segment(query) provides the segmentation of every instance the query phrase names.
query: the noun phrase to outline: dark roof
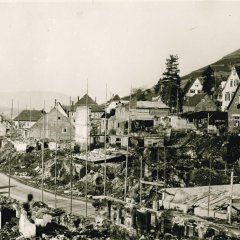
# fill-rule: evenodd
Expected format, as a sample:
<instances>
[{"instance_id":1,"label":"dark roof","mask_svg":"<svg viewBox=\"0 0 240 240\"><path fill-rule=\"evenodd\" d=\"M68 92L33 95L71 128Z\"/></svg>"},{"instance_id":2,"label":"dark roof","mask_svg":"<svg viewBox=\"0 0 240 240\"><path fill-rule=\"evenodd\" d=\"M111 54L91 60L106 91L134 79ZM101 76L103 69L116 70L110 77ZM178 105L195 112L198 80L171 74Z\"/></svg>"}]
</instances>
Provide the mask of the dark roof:
<instances>
[{"instance_id":1,"label":"dark roof","mask_svg":"<svg viewBox=\"0 0 240 240\"><path fill-rule=\"evenodd\" d=\"M81 98L81 99L77 101L74 107L75 112L76 111L76 107L79 106L86 106L86 102L87 103L89 107L90 107L92 112L104 112L104 108L103 108L96 103L91 97L86 94ZM70 106L67 107L70 108Z\"/></svg>"},{"instance_id":2,"label":"dark roof","mask_svg":"<svg viewBox=\"0 0 240 240\"><path fill-rule=\"evenodd\" d=\"M30 121L31 118L31 121L38 121L42 116L43 111L41 110L23 110L19 115L14 118L14 121Z\"/></svg>"},{"instance_id":3,"label":"dark roof","mask_svg":"<svg viewBox=\"0 0 240 240\"><path fill-rule=\"evenodd\" d=\"M236 65L234 66L235 68L237 73L239 78L240 78L240 66Z\"/></svg>"},{"instance_id":4,"label":"dark roof","mask_svg":"<svg viewBox=\"0 0 240 240\"><path fill-rule=\"evenodd\" d=\"M115 95L114 96L111 100L112 101L119 101L120 99L119 95L117 94Z\"/></svg>"},{"instance_id":5,"label":"dark roof","mask_svg":"<svg viewBox=\"0 0 240 240\"><path fill-rule=\"evenodd\" d=\"M204 93L201 93L197 94L193 95L195 96L189 97L184 101L183 105L188 106L195 106L208 94Z\"/></svg>"},{"instance_id":6,"label":"dark roof","mask_svg":"<svg viewBox=\"0 0 240 240\"><path fill-rule=\"evenodd\" d=\"M76 102L75 106L86 106L86 103L91 106L92 105L98 105L91 97L86 94L81 98L81 99Z\"/></svg>"}]
</instances>

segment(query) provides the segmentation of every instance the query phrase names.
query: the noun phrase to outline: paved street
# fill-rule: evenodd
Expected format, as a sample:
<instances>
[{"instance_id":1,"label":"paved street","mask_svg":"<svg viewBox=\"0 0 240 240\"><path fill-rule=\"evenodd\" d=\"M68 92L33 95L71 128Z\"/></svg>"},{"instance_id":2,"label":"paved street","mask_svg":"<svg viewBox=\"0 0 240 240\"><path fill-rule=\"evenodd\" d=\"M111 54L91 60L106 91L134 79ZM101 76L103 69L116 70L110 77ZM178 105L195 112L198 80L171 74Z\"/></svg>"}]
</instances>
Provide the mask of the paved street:
<instances>
[{"instance_id":1,"label":"paved street","mask_svg":"<svg viewBox=\"0 0 240 240\"><path fill-rule=\"evenodd\" d=\"M11 178L11 186L15 186L11 188L11 197L22 202L26 201L28 193L32 193L34 196L34 200L37 201L41 201L41 190L32 187L19 182L14 179ZM73 198L73 213L78 215L82 215L85 216L85 202L80 200L74 200ZM70 199L61 196L57 196L57 207L61 208L67 211L68 213L70 210ZM47 192L44 191L44 202L51 207L54 207L54 194ZM2 173L0 173L0 187L3 186L8 186L8 176ZM91 203L88 203L88 216L94 216L95 212L94 208L93 208ZM5 191L9 189L2 189L0 192L7 192ZM7 194L3 194L7 196L9 195Z\"/></svg>"}]
</instances>

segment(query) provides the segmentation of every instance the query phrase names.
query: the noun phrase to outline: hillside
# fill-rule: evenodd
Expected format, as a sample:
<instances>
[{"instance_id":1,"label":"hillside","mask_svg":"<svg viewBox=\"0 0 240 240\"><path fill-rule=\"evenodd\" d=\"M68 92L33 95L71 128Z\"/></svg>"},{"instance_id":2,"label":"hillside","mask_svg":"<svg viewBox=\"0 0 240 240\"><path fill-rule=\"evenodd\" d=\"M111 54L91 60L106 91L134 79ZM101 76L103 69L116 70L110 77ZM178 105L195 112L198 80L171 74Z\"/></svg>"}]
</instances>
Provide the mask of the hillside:
<instances>
[{"instance_id":1,"label":"hillside","mask_svg":"<svg viewBox=\"0 0 240 240\"><path fill-rule=\"evenodd\" d=\"M209 64L186 75L182 77L182 85L183 89L184 87L191 78L196 79L194 78L199 77L201 76L203 71L206 67L210 65L215 71L215 75L218 83L223 80L227 78L228 76L232 65L240 65L240 49L237 50L223 57L219 60L213 63L209 63Z\"/></svg>"}]
</instances>

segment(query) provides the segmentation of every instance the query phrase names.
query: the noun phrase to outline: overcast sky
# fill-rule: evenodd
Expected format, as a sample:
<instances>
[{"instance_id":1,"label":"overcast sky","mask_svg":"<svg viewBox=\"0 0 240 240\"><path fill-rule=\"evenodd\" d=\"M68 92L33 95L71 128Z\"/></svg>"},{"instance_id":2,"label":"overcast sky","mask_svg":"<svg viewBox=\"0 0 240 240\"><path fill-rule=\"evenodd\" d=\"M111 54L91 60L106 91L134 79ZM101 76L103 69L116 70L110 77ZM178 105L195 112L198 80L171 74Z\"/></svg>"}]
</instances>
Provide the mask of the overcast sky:
<instances>
[{"instance_id":1,"label":"overcast sky","mask_svg":"<svg viewBox=\"0 0 240 240\"><path fill-rule=\"evenodd\" d=\"M93 1L61 2L45 3L36 2L28 3L17 2L13 3L0 3L0 71L1 91L45 90L60 92L73 96L82 95L86 90L86 81L89 80L89 92L92 97L97 97L98 103L105 100L105 84L108 83L108 94L117 93L121 96L128 95L131 86L136 87L150 87L157 82L165 68L165 61L169 54L178 54L180 63L181 76L215 61L227 54L240 48L240 36L239 32L240 16L239 12L240 2L198 1L191 1L163 2L159 1L151 2L128 1L120 2L109 1L105 2Z\"/></svg>"}]
</instances>

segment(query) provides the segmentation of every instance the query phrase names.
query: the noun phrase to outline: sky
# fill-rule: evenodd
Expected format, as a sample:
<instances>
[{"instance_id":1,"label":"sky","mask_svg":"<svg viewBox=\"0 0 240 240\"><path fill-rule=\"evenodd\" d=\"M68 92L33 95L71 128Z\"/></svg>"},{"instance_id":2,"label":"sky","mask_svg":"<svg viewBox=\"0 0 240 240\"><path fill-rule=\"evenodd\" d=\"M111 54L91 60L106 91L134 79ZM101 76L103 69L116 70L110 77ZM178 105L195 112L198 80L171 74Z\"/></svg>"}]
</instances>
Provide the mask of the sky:
<instances>
[{"instance_id":1,"label":"sky","mask_svg":"<svg viewBox=\"0 0 240 240\"><path fill-rule=\"evenodd\" d=\"M50 91L59 92L74 97L83 95L86 91L88 80L89 94L100 103L105 100L105 91L107 83L107 96L118 93L121 97L129 94L130 88L151 87L158 81L165 69L165 62L170 54L178 54L180 74L183 75L213 62L227 54L240 48L240 36L239 32L240 14L239 15L240 1L167 1L95 1L51 1L34 1L26 3L21 1L0 2L0 72L1 92L18 91Z\"/></svg>"}]
</instances>

